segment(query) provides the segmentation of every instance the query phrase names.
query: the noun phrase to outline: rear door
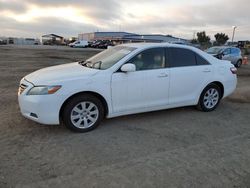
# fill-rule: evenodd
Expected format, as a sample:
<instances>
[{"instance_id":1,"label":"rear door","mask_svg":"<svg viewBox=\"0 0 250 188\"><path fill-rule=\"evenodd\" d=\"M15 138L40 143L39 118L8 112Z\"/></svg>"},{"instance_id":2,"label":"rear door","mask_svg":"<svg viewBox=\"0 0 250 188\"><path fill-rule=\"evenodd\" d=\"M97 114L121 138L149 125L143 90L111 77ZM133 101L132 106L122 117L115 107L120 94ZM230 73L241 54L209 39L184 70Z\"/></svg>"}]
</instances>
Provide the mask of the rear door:
<instances>
[{"instance_id":1,"label":"rear door","mask_svg":"<svg viewBox=\"0 0 250 188\"><path fill-rule=\"evenodd\" d=\"M170 79L169 102L171 104L177 104L179 103L184 105L192 103L197 100L197 96L199 96L201 91L206 85L206 84L212 75L212 66L203 58L198 54L189 49L181 48L169 48L170 58L170 73L171 81Z\"/></svg>"},{"instance_id":2,"label":"rear door","mask_svg":"<svg viewBox=\"0 0 250 188\"><path fill-rule=\"evenodd\" d=\"M236 64L239 59L241 59L241 53L239 49L235 48L231 48L231 53L232 57L231 58L231 62L234 64Z\"/></svg>"},{"instance_id":3,"label":"rear door","mask_svg":"<svg viewBox=\"0 0 250 188\"><path fill-rule=\"evenodd\" d=\"M225 60L232 61L232 57L231 48L227 48L223 51L223 55L222 59Z\"/></svg>"}]
</instances>

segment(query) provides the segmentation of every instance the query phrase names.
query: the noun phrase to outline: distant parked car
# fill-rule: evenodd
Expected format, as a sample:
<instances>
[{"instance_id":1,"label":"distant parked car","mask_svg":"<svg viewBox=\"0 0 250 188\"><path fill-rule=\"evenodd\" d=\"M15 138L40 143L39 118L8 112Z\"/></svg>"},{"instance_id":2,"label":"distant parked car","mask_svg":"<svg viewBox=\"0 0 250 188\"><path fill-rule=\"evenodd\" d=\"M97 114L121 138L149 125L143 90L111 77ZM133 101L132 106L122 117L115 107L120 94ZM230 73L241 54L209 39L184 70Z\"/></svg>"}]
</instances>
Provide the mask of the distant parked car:
<instances>
[{"instance_id":1,"label":"distant parked car","mask_svg":"<svg viewBox=\"0 0 250 188\"><path fill-rule=\"evenodd\" d=\"M89 45L89 47L96 48L107 49L109 45L110 46L114 46L115 45L111 42L113 41L107 40L98 40L91 42Z\"/></svg>"},{"instance_id":2,"label":"distant parked car","mask_svg":"<svg viewBox=\"0 0 250 188\"><path fill-rule=\"evenodd\" d=\"M88 43L88 47L92 47L92 44L96 41L89 41Z\"/></svg>"},{"instance_id":3,"label":"distant parked car","mask_svg":"<svg viewBox=\"0 0 250 188\"><path fill-rule=\"evenodd\" d=\"M97 40L92 42L90 47L94 48L98 48L98 46L103 42L101 40Z\"/></svg>"},{"instance_id":4,"label":"distant parked car","mask_svg":"<svg viewBox=\"0 0 250 188\"><path fill-rule=\"evenodd\" d=\"M7 43L7 41L5 40L0 39L0 45L6 45Z\"/></svg>"},{"instance_id":5,"label":"distant parked car","mask_svg":"<svg viewBox=\"0 0 250 188\"><path fill-rule=\"evenodd\" d=\"M238 43L237 47L242 49L243 48L250 48L250 41L238 41Z\"/></svg>"},{"instance_id":6,"label":"distant parked car","mask_svg":"<svg viewBox=\"0 0 250 188\"><path fill-rule=\"evenodd\" d=\"M208 54L196 48L184 45L180 45L165 43L131 43L117 46L107 49L85 61L78 62L45 68L32 73L26 76L21 80L19 88L18 97L21 112L25 117L43 124L58 124L61 122L73 131L84 132L92 130L98 126L104 117L110 118L118 116L171 108L185 106L190 106L195 105L199 109L206 112L214 110L218 106L221 99L229 95L235 90L237 82L236 69L232 64L227 61L219 60Z\"/></svg>"},{"instance_id":7,"label":"distant parked car","mask_svg":"<svg viewBox=\"0 0 250 188\"><path fill-rule=\"evenodd\" d=\"M225 46L234 47L238 47L238 42L227 42L226 41Z\"/></svg>"},{"instance_id":8,"label":"distant parked car","mask_svg":"<svg viewBox=\"0 0 250 188\"><path fill-rule=\"evenodd\" d=\"M88 41L82 40L78 41L76 41L72 43L69 44L70 47L79 48L89 47L88 46Z\"/></svg>"},{"instance_id":9,"label":"distant parked car","mask_svg":"<svg viewBox=\"0 0 250 188\"><path fill-rule=\"evenodd\" d=\"M100 43L99 44L97 47L103 49L107 49L109 45L110 46L114 46L112 42L108 40L105 40Z\"/></svg>"},{"instance_id":10,"label":"distant parked car","mask_svg":"<svg viewBox=\"0 0 250 188\"><path fill-rule=\"evenodd\" d=\"M241 50L240 49L235 47L221 46L214 46L216 47L212 47L205 51L208 53L219 59L231 61L231 63L235 65L235 67L239 67L238 68L242 65L242 59L243 59L241 54Z\"/></svg>"}]
</instances>

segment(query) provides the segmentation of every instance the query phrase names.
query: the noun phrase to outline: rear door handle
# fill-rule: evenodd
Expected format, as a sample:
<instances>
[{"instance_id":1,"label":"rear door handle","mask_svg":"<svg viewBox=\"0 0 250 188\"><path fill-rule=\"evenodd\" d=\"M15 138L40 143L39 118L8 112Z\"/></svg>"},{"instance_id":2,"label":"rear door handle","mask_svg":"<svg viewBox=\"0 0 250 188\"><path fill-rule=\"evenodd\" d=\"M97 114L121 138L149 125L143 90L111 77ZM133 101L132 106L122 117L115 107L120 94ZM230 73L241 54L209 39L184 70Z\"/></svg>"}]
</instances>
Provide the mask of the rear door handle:
<instances>
[{"instance_id":1,"label":"rear door handle","mask_svg":"<svg viewBox=\"0 0 250 188\"><path fill-rule=\"evenodd\" d=\"M166 73L160 73L162 74L158 75L159 78L164 77L168 77L168 74Z\"/></svg>"},{"instance_id":2,"label":"rear door handle","mask_svg":"<svg viewBox=\"0 0 250 188\"><path fill-rule=\"evenodd\" d=\"M211 72L211 70L209 69L204 69L203 72L208 73L206 72Z\"/></svg>"}]
</instances>

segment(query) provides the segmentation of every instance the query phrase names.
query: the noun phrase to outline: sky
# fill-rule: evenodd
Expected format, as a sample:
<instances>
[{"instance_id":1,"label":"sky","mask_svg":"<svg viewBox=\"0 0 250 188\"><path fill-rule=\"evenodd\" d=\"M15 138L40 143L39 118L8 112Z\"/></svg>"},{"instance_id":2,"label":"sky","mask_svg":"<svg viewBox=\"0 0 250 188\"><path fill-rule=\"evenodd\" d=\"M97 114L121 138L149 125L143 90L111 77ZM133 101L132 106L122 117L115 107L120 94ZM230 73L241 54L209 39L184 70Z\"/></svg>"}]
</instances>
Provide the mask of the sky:
<instances>
[{"instance_id":1,"label":"sky","mask_svg":"<svg viewBox=\"0 0 250 188\"><path fill-rule=\"evenodd\" d=\"M45 34L54 33L66 37L71 37L76 36L80 33L100 31L123 31L141 34L169 34L174 36L188 39L192 39L196 32L205 31L214 40L214 34L223 32L227 34L231 40L233 30L231 26L237 26L235 34L235 40L250 40L250 16L249 12L250 0L154 0L124 0L120 1L116 0L0 0L0 36L13 37L32 37L39 38Z\"/></svg>"}]
</instances>

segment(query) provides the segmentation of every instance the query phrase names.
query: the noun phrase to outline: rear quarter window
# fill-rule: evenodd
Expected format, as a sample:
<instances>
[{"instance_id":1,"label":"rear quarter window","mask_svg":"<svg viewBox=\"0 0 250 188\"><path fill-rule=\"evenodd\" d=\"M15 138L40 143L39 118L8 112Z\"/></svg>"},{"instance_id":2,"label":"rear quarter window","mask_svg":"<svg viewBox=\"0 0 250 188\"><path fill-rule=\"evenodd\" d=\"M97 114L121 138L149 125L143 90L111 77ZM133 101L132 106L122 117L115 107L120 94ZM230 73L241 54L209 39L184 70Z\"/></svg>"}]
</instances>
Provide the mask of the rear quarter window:
<instances>
[{"instance_id":1,"label":"rear quarter window","mask_svg":"<svg viewBox=\"0 0 250 188\"><path fill-rule=\"evenodd\" d=\"M198 54L195 54L196 58L197 65L210 65L210 63Z\"/></svg>"}]
</instances>

